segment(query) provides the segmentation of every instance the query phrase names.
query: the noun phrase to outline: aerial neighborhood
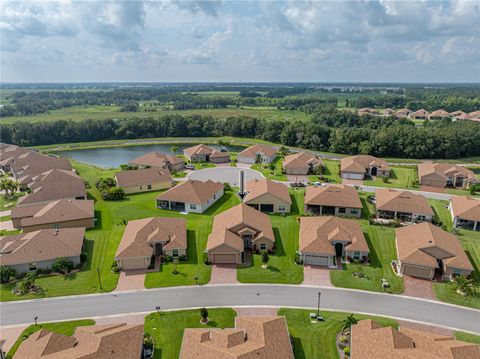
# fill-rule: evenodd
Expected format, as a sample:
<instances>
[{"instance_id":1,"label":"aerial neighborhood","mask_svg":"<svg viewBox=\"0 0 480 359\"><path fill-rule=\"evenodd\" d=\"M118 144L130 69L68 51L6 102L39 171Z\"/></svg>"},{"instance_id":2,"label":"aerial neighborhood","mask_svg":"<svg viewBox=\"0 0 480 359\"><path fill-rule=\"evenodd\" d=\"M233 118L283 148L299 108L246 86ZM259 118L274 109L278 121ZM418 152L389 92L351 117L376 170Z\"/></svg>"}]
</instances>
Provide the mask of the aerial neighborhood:
<instances>
[{"instance_id":1,"label":"aerial neighborhood","mask_svg":"<svg viewBox=\"0 0 480 359\"><path fill-rule=\"evenodd\" d=\"M480 237L480 201L466 191L480 182L474 172L466 167L439 162L419 162L417 188L394 188L399 166L370 155L345 156L335 161L314 153L291 148L287 151L270 145L255 144L236 154L203 144L186 147L180 156L154 151L126 161L122 169L109 172L110 177L98 175L82 177L91 168L84 164L72 164L68 159L28 148L2 144L0 163L5 182L9 177L18 184L12 195L15 200L9 210L10 230L2 231L0 254L1 266L9 269L12 299L33 296L41 292L43 279L88 273L92 257L91 241L100 246L105 220L133 205L129 215L116 218L113 229L117 244L108 243L113 254L110 276L117 280L117 288L132 290L185 284L212 283L303 283L283 277L300 275L304 283L354 288L422 296L410 283L421 280L422 286L447 288L458 278L472 278L476 266L463 239L466 234L477 244ZM290 339L285 315L245 316L240 314L224 329L184 327L179 358L238 358L255 354L267 358L294 358L295 345ZM124 352L127 359L140 352L148 358L151 336L139 326L123 323L78 327L71 338L43 329L23 341L14 358L44 358L36 354L39 350L53 350L61 357L84 358L87 353ZM455 345L470 353L478 353L478 346L406 328L386 330L371 318L354 324L344 333L352 358L371 358L366 341L379 342L379 352L394 356L398 348L389 344L387 338L401 336L413 355L429 350L431 343L442 342L442 352L449 353ZM287 180L278 180L270 164L281 162L280 169ZM457 191L446 201L436 196L446 188ZM123 193L118 199L103 194L113 189ZM237 186L242 180L245 192L241 196ZM132 345L123 349L125 335ZM369 189L363 186L370 181L377 185ZM50 340L62 343L51 349ZM415 167L407 164L408 171L415 172ZM196 169L193 164L207 164ZM381 272L378 279L372 270ZM90 347L85 341L97 343Z\"/></svg>"}]
</instances>

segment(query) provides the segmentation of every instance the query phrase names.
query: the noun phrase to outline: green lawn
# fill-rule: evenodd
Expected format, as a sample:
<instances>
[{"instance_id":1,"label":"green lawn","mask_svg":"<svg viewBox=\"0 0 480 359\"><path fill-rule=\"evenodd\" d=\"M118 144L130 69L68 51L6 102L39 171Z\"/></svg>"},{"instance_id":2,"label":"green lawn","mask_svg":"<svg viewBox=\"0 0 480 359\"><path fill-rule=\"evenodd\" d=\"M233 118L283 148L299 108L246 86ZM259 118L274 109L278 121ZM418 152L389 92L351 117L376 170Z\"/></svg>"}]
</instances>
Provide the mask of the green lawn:
<instances>
[{"instance_id":1,"label":"green lawn","mask_svg":"<svg viewBox=\"0 0 480 359\"><path fill-rule=\"evenodd\" d=\"M331 271L330 276L332 284L338 287L342 287L382 292L399 293L403 293L403 282L401 278L395 275L391 266L391 261L397 258L395 242L395 232L394 228L383 226L369 225L368 220L373 207L366 201L367 193L360 193L360 197L363 205L363 219L359 221L366 240L370 249L370 265L363 265L351 263L344 265L344 271ZM384 290L380 283L382 278L386 279L389 283L390 287ZM353 276L354 272L361 272L365 275L364 279Z\"/></svg>"},{"instance_id":2,"label":"green lawn","mask_svg":"<svg viewBox=\"0 0 480 359\"><path fill-rule=\"evenodd\" d=\"M268 268L261 269L262 261L260 254L255 254L251 257L253 263L249 266L239 266L237 270L237 278L240 282L247 283L277 283L300 284L303 280L303 266L295 264L295 255L299 245L298 237L299 233L299 225L297 218L303 211L303 202L304 190L296 190L290 189L292 200L292 213L286 216L276 215L270 215L276 241L275 245L276 253L269 256Z\"/></svg>"},{"instance_id":3,"label":"green lawn","mask_svg":"<svg viewBox=\"0 0 480 359\"><path fill-rule=\"evenodd\" d=\"M336 344L336 335L341 331L342 321L351 313L321 311L321 315L325 317L325 321L313 323L310 322L309 314L313 310L291 309L287 309L283 308L278 311L278 315L285 316L287 321L288 329L293 341L293 346L295 359L308 359L312 358L319 359L338 359L338 354ZM355 314L355 318L359 320L366 319L373 319L382 325L386 326L388 325L397 328L398 324L395 320L387 318Z\"/></svg>"},{"instance_id":4,"label":"green lawn","mask_svg":"<svg viewBox=\"0 0 480 359\"><path fill-rule=\"evenodd\" d=\"M391 166L391 177L385 180L385 181L381 178L377 178L374 180L365 180L364 184L369 186L390 187L398 188L413 189L418 188L417 181L417 171L415 167L409 167Z\"/></svg>"},{"instance_id":5,"label":"green lawn","mask_svg":"<svg viewBox=\"0 0 480 359\"><path fill-rule=\"evenodd\" d=\"M457 236L474 268L473 277L477 282L480 286L480 233L478 232L468 230L460 229ZM472 298L465 298L456 293L454 286L451 282L445 282L441 283L434 283L433 286L437 299L446 302L459 305L467 306L480 309L480 294L478 291L476 297ZM428 200L435 212L442 222L442 227L448 231L451 231L453 227L451 215L447 207L448 205L448 201L435 200L430 199Z\"/></svg>"},{"instance_id":6,"label":"green lawn","mask_svg":"<svg viewBox=\"0 0 480 359\"><path fill-rule=\"evenodd\" d=\"M11 220L11 217L9 216L2 216L4 217L0 217L0 222L3 222Z\"/></svg>"},{"instance_id":7,"label":"green lawn","mask_svg":"<svg viewBox=\"0 0 480 359\"><path fill-rule=\"evenodd\" d=\"M95 323L93 320L88 319L84 320L81 320L64 322L40 324L36 325L32 325L27 328L22 332L17 340L10 350L7 355L13 357L16 352L23 341L31 335L39 330L44 329L60 334L69 336L73 335L77 327L94 325Z\"/></svg>"},{"instance_id":8,"label":"green lawn","mask_svg":"<svg viewBox=\"0 0 480 359\"><path fill-rule=\"evenodd\" d=\"M2 211L10 209L14 207L21 196L25 195L25 192L16 192L18 193L14 194L12 198L7 198L6 199L4 194L0 194L0 211Z\"/></svg>"},{"instance_id":9,"label":"green lawn","mask_svg":"<svg viewBox=\"0 0 480 359\"><path fill-rule=\"evenodd\" d=\"M339 166L340 162L331 160L323 159L325 166L323 170L322 177L328 180L328 182L333 183L341 183L340 173Z\"/></svg>"},{"instance_id":10,"label":"green lawn","mask_svg":"<svg viewBox=\"0 0 480 359\"><path fill-rule=\"evenodd\" d=\"M192 285L196 283L194 278L198 276L198 284L206 284L210 279L211 269L211 265L205 265L203 261L203 254L205 250L208 236L211 230L214 215L234 206L239 203L238 197L231 191L226 191L224 196L202 214L195 214L181 215L177 212L154 209L154 213L148 214L140 207L135 211L133 211L138 218L143 218L151 215L162 216L175 216L187 218L187 231L188 237L187 262L180 262L177 267L178 274L173 274L173 265L169 263L160 266L159 272L155 272L147 273L145 281L145 287L149 288L170 286L187 285ZM152 206L154 207L154 202L152 197Z\"/></svg>"},{"instance_id":11,"label":"green lawn","mask_svg":"<svg viewBox=\"0 0 480 359\"><path fill-rule=\"evenodd\" d=\"M474 343L478 345L480 345L480 336L468 333L462 332L454 332L454 335L457 340L459 340L467 342Z\"/></svg>"},{"instance_id":12,"label":"green lawn","mask_svg":"<svg viewBox=\"0 0 480 359\"><path fill-rule=\"evenodd\" d=\"M270 165L266 164L256 164L251 166L251 169L259 171L261 173L267 178L274 180L283 181L287 181L287 177L283 172L282 174L283 169L282 164L283 166L283 158L279 156L272 162L275 166L274 170L270 170Z\"/></svg>"},{"instance_id":13,"label":"green lawn","mask_svg":"<svg viewBox=\"0 0 480 359\"><path fill-rule=\"evenodd\" d=\"M233 309L225 308L221 309L208 309L209 316L209 320L208 324L204 325L200 323L200 315L199 310L191 310L167 312L153 313L149 315L145 318L145 332L151 334L154 340L155 349L154 350L154 359L165 359L178 358L179 356L184 328L221 328L234 327L234 320L236 313Z\"/></svg>"},{"instance_id":14,"label":"green lawn","mask_svg":"<svg viewBox=\"0 0 480 359\"><path fill-rule=\"evenodd\" d=\"M198 163L193 163L194 166L196 170L200 170L206 168L210 168L215 167L217 166L213 163L207 162L200 162Z\"/></svg>"}]
</instances>

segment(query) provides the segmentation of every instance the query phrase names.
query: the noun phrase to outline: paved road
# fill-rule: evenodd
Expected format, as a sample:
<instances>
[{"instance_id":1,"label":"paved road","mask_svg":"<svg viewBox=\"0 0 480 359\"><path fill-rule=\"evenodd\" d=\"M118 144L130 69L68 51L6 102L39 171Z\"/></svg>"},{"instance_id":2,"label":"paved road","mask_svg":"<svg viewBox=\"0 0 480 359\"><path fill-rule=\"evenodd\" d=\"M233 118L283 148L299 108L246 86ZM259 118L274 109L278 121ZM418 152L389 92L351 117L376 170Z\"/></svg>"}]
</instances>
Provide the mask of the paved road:
<instances>
[{"instance_id":1,"label":"paved road","mask_svg":"<svg viewBox=\"0 0 480 359\"><path fill-rule=\"evenodd\" d=\"M480 333L480 311L436 302L395 295L337 288L284 285L209 285L205 286L174 287L147 290L64 297L26 301L0 303L1 326L32 323L34 316L38 316L39 321L52 321L130 313L154 311L156 306L160 305L162 310L189 308L225 306L231 307L252 306L282 306L315 308L317 304L317 292L321 291L321 308L326 309L369 313L409 320L418 321L465 331Z\"/></svg>"}]
</instances>

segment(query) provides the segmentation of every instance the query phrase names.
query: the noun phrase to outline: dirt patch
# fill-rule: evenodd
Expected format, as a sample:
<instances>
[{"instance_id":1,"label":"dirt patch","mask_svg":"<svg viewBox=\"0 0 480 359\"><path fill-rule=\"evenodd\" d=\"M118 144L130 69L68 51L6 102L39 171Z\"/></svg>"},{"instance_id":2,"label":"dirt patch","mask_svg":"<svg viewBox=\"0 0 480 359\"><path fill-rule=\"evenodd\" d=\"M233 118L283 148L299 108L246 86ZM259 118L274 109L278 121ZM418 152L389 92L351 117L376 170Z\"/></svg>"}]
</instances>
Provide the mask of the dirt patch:
<instances>
[{"instance_id":1,"label":"dirt patch","mask_svg":"<svg viewBox=\"0 0 480 359\"><path fill-rule=\"evenodd\" d=\"M407 275L403 275L404 285L404 294L407 296L417 297L419 298L435 300L436 299L431 280L422 279L413 277Z\"/></svg>"},{"instance_id":2,"label":"dirt patch","mask_svg":"<svg viewBox=\"0 0 480 359\"><path fill-rule=\"evenodd\" d=\"M318 266L304 265L304 280L302 284L311 285L317 285L333 287L330 280L330 269L324 267Z\"/></svg>"},{"instance_id":3,"label":"dirt patch","mask_svg":"<svg viewBox=\"0 0 480 359\"><path fill-rule=\"evenodd\" d=\"M237 279L236 266L235 264L221 264L223 265L217 264L213 264L212 267L211 278L209 284L234 284L238 283Z\"/></svg>"}]
</instances>

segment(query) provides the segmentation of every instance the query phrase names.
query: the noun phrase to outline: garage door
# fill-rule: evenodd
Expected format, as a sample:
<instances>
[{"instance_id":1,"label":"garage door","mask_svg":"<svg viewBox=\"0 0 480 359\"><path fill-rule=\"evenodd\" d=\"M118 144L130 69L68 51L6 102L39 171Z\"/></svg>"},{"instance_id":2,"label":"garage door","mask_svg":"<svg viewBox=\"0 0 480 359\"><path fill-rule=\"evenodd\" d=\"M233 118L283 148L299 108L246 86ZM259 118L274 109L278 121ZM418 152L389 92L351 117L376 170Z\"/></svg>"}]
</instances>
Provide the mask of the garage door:
<instances>
[{"instance_id":1,"label":"garage door","mask_svg":"<svg viewBox=\"0 0 480 359\"><path fill-rule=\"evenodd\" d=\"M362 180L364 176L362 175L364 174L348 173L342 173L342 178L349 179L353 179Z\"/></svg>"},{"instance_id":2,"label":"garage door","mask_svg":"<svg viewBox=\"0 0 480 359\"><path fill-rule=\"evenodd\" d=\"M213 257L213 263L236 263L236 255L234 254L214 254Z\"/></svg>"},{"instance_id":3,"label":"garage door","mask_svg":"<svg viewBox=\"0 0 480 359\"><path fill-rule=\"evenodd\" d=\"M431 279L432 275L432 270L429 268L419 267L408 265L403 265L403 274L404 274L416 277Z\"/></svg>"},{"instance_id":4,"label":"garage door","mask_svg":"<svg viewBox=\"0 0 480 359\"><path fill-rule=\"evenodd\" d=\"M305 255L305 264L314 265L324 266L328 266L329 261L329 257L328 256L310 255Z\"/></svg>"},{"instance_id":5,"label":"garage door","mask_svg":"<svg viewBox=\"0 0 480 359\"><path fill-rule=\"evenodd\" d=\"M123 258L121 261L122 269L126 270L133 269L143 269L147 268L147 266L146 261L144 257L135 257L133 258Z\"/></svg>"}]
</instances>

